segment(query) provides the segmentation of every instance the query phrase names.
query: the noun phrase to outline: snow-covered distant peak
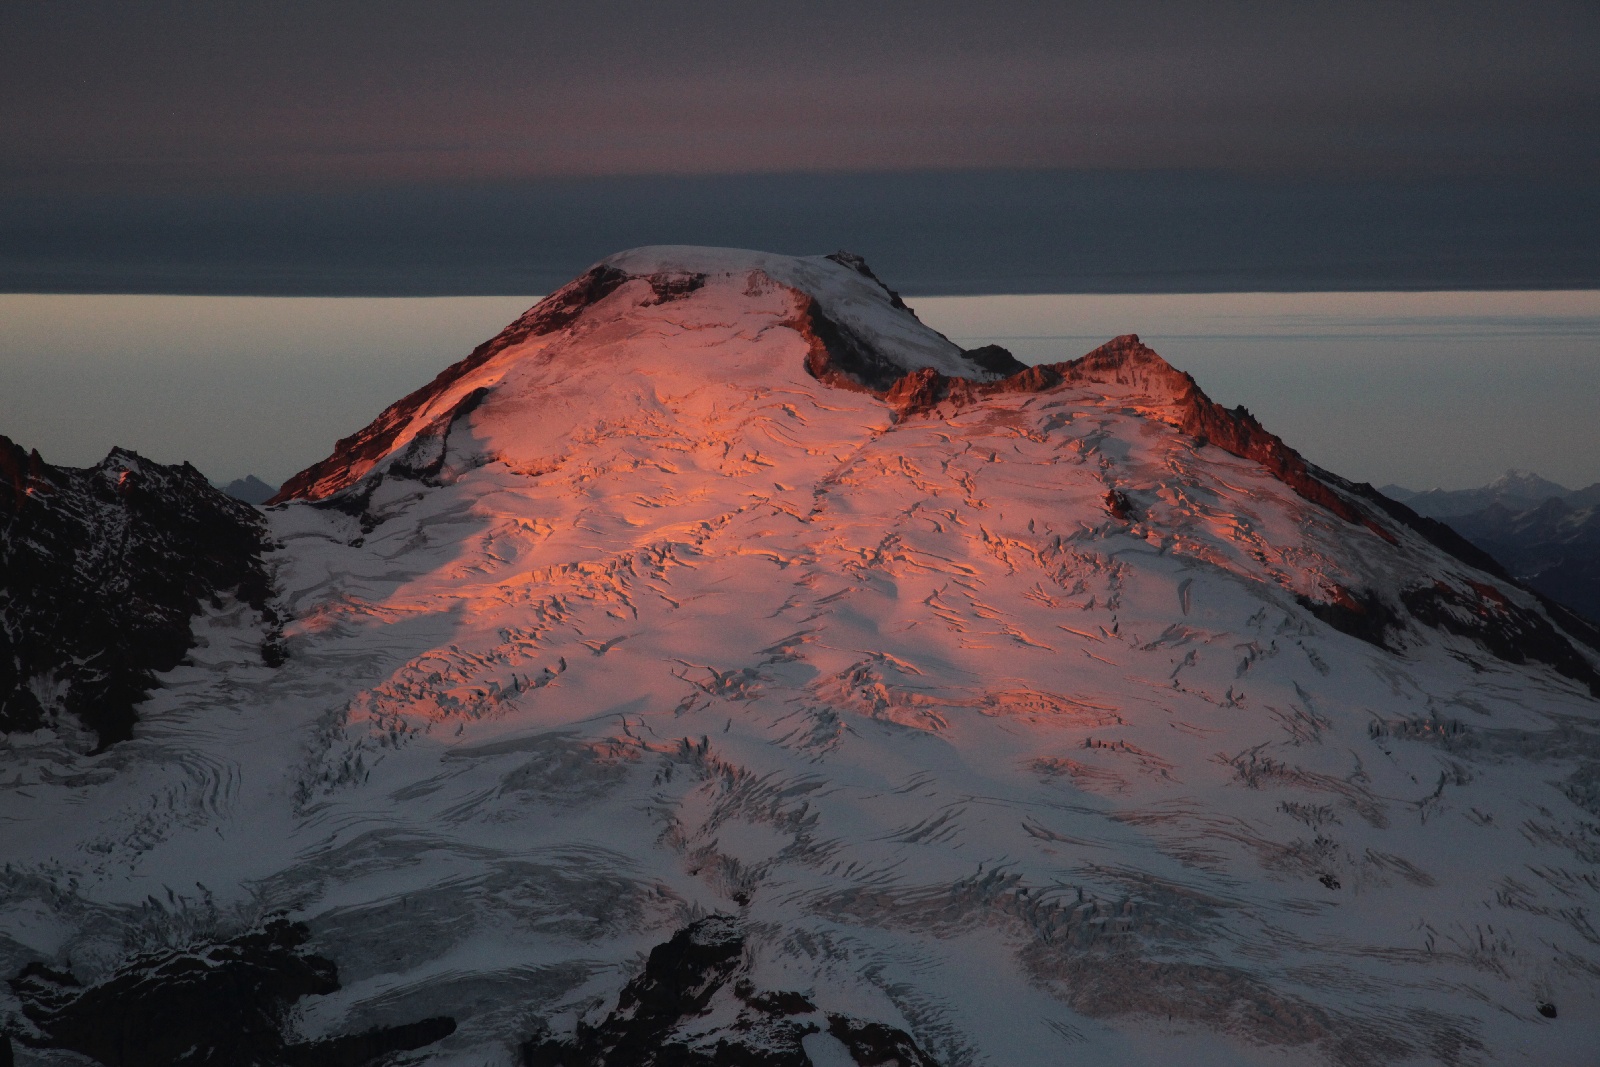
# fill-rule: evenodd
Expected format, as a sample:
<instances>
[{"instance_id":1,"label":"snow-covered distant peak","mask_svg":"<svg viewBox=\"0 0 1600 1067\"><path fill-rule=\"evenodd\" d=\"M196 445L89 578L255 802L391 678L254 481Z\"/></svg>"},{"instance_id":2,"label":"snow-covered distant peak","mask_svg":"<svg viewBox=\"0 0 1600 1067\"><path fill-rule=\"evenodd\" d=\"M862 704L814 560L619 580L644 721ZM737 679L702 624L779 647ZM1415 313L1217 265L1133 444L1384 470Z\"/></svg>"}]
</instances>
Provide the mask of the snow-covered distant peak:
<instances>
[{"instance_id":1,"label":"snow-covered distant peak","mask_svg":"<svg viewBox=\"0 0 1600 1067\"><path fill-rule=\"evenodd\" d=\"M1554 498L1567 498L1575 495L1572 490L1527 470L1511 469L1485 486L1455 490L1435 488L1410 495L1406 500L1407 504L1421 514L1435 518L1447 519L1472 514L1496 504L1517 513Z\"/></svg>"},{"instance_id":2,"label":"snow-covered distant peak","mask_svg":"<svg viewBox=\"0 0 1600 1067\"><path fill-rule=\"evenodd\" d=\"M1522 498L1540 500L1567 495L1572 491L1559 484L1544 478L1534 472L1523 469L1510 469L1494 480L1485 488L1503 495L1516 495Z\"/></svg>"}]
</instances>

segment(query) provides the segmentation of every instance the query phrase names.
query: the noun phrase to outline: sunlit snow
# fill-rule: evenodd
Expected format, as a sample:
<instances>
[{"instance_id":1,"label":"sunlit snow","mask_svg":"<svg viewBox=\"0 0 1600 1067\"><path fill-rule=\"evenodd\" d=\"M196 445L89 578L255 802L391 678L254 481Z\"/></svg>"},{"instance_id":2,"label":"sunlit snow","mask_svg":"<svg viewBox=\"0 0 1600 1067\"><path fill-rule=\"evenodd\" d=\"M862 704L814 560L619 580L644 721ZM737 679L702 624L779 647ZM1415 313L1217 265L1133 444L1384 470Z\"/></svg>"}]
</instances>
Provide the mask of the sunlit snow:
<instances>
[{"instance_id":1,"label":"sunlit snow","mask_svg":"<svg viewBox=\"0 0 1600 1067\"><path fill-rule=\"evenodd\" d=\"M872 281L827 261L651 249L611 260L627 272L702 271L704 287L663 301L644 277L626 282L564 329L505 349L416 414L363 507L296 501L270 511L290 660L275 671L259 664L254 616L227 606L201 620L201 644L145 707L136 740L87 758L39 737L6 753L1 934L20 950L69 959L86 980L135 949L238 928L279 909L307 922L345 988L308 1002L296 1024L306 1037L442 1012L461 1024L427 1063L508 1064L529 1028L603 1010L649 949L695 916L741 916L762 982L907 1029L943 1064L1578 1062L1600 1045L1597 797L1582 775L1600 759L1599 702L1540 664L1509 665L1468 640L1410 623L1398 655L1328 628L1296 602L1331 590L1490 580L1397 525L1394 544L1309 502L1256 465L1177 432L1160 417L1172 398L1109 383L1012 394L900 418L876 394L828 388L806 373L797 289L913 367L961 372L960 349L894 309ZM484 401L442 428L436 416L479 387ZM849 1061L821 1034L805 1045L817 1064ZM1107 511L1112 488L1135 505L1128 521Z\"/></svg>"}]
</instances>

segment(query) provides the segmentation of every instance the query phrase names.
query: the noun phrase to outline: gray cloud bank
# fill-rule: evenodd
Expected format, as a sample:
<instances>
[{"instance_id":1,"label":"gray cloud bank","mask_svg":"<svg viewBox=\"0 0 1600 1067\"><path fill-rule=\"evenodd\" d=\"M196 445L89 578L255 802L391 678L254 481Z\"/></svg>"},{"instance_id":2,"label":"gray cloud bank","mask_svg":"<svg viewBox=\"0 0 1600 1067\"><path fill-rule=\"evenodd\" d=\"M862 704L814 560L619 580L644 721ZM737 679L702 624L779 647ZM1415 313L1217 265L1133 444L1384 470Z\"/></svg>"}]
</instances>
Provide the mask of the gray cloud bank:
<instances>
[{"instance_id":1,"label":"gray cloud bank","mask_svg":"<svg viewBox=\"0 0 1600 1067\"><path fill-rule=\"evenodd\" d=\"M1600 283L1600 5L1586 2L1183 3L851 2L761 3L293 2L75 2L0 5L0 290L282 293L525 293L546 290L610 251L647 242L737 244L799 253L856 247L905 288L918 293L1569 286Z\"/></svg>"},{"instance_id":2,"label":"gray cloud bank","mask_svg":"<svg viewBox=\"0 0 1600 1067\"><path fill-rule=\"evenodd\" d=\"M233 187L328 188L377 181L521 179L559 175L1031 168L1120 168L1278 170L1377 174L1514 173L1593 178L1600 170L1600 7L1590 2L1174 3L874 2L511 3L350 0L341 4L79 0L61 4L9 4L0 13L0 183L15 192Z\"/></svg>"},{"instance_id":3,"label":"gray cloud bank","mask_svg":"<svg viewBox=\"0 0 1600 1067\"><path fill-rule=\"evenodd\" d=\"M890 283L912 294L1574 288L1600 287L1600 188L1593 183L1522 179L1313 179L1188 172L961 171L735 176L620 177L436 186L403 185L338 194L250 194L16 197L0 201L0 291L372 295L529 294L549 291L613 250L649 243L723 244L797 253L858 249Z\"/></svg>"}]
</instances>

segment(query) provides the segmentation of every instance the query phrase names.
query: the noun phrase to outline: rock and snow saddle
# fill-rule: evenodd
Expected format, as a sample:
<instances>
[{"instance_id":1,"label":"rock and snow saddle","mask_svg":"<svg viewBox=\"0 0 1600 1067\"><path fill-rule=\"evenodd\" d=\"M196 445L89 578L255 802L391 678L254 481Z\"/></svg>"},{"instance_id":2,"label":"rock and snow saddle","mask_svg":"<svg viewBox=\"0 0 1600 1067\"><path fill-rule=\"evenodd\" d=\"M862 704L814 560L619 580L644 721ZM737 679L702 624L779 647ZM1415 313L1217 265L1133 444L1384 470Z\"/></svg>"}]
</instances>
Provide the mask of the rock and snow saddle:
<instances>
[{"instance_id":1,"label":"rock and snow saddle","mask_svg":"<svg viewBox=\"0 0 1600 1067\"><path fill-rule=\"evenodd\" d=\"M1130 334L1074 361L1028 369L997 348L965 351L923 325L855 256L793 258L730 250L647 247L604 260L287 483L264 519L272 603L213 589L192 622L192 650L137 707L131 739L96 747L45 726L6 740L0 959L14 977L0 1005L18 1053L51 1062L156 1063L149 1013L246 1019L226 1032L235 1062L501 1064L1576 1063L1600 1044L1600 680L1594 631L1516 584L1444 527L1307 463L1241 409L1223 409ZM11 531L52 505L43 468L10 475ZM225 1041L210 1028L189 1041L197 1056ZM62 687L22 678L47 705ZM216 982L253 993L231 1008Z\"/></svg>"}]
</instances>

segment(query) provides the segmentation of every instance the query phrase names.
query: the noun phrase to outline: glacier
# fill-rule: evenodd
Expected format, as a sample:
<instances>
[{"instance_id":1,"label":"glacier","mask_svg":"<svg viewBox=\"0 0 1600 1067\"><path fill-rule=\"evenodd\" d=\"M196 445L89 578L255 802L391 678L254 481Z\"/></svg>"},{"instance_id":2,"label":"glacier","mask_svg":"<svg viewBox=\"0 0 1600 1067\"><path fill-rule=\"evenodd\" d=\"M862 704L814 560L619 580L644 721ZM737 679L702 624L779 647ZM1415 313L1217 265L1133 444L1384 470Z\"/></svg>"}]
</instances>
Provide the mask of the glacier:
<instances>
[{"instance_id":1,"label":"glacier","mask_svg":"<svg viewBox=\"0 0 1600 1067\"><path fill-rule=\"evenodd\" d=\"M1595 635L1399 504L1307 464L1242 410L1222 409L1130 334L1079 360L1026 369L999 350L968 352L926 327L859 259L672 247L636 249L603 261L286 484L265 514L272 607L219 596L193 620L193 647L140 705L132 738L98 750L46 729L4 737L0 810L0 966L35 979L0 987L0 1013L21 1063L88 1063L49 1030L71 999L286 924L338 977L288 998L267 1058L338 1047L351 1063L1211 1064L1580 1063L1600 1047L1600 678ZM400 1034L387 1046L351 1046L349 1034ZM260 653L268 632L286 657L273 666Z\"/></svg>"}]
</instances>

